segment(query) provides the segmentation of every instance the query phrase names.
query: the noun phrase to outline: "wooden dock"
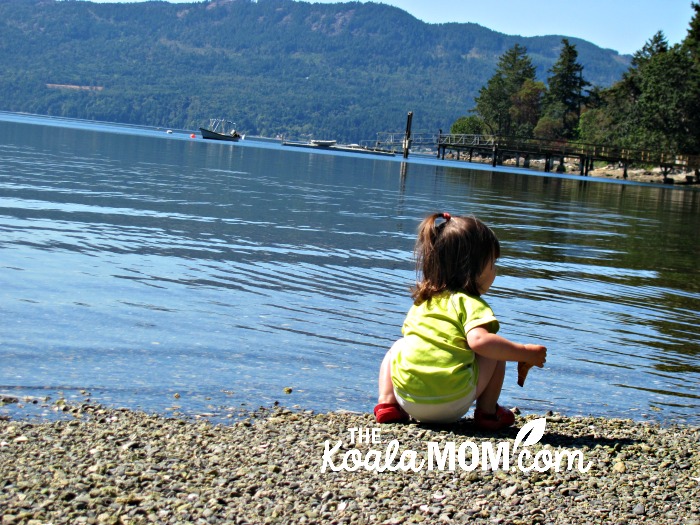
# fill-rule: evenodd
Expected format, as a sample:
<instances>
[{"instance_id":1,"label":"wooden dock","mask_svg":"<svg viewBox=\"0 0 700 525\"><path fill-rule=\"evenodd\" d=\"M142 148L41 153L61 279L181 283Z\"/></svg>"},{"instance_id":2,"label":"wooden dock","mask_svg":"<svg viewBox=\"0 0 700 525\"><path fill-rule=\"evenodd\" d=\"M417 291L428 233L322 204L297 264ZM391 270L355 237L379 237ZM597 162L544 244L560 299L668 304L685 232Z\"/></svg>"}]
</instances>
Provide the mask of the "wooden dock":
<instances>
[{"instance_id":1,"label":"wooden dock","mask_svg":"<svg viewBox=\"0 0 700 525\"><path fill-rule=\"evenodd\" d=\"M492 166L502 165L505 159L516 159L516 167L529 168L531 159L545 159L545 172L556 171L563 172L565 159L578 158L580 175L588 175L595 161L602 161L623 166L626 179L628 165L651 165L661 167L665 177L673 169L681 169L687 171L694 171L696 180L700 180L700 155L678 155L657 151L640 150L558 140L529 139L489 135L444 134L440 133L417 133L410 136L409 148L413 151L436 154L438 158L445 158L446 151L455 151L459 159L463 154L470 162L475 153L482 157L490 157ZM406 135L402 133L378 133L375 147L388 149L405 147Z\"/></svg>"}]
</instances>

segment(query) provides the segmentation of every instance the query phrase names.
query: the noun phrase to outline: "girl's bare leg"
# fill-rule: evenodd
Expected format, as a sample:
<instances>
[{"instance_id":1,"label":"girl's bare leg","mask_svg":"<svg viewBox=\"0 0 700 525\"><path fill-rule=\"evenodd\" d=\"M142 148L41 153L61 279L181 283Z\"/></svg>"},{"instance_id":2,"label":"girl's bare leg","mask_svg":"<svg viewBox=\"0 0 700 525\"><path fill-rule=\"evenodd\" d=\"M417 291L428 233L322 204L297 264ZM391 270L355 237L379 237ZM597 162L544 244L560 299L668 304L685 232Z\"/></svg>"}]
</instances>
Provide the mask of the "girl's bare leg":
<instances>
[{"instance_id":1,"label":"girl's bare leg","mask_svg":"<svg viewBox=\"0 0 700 525\"><path fill-rule=\"evenodd\" d=\"M476 408L487 414L495 414L497 403L501 393L505 375L505 361L497 361L477 354L476 356L479 367L479 376L477 386L477 397Z\"/></svg>"},{"instance_id":2,"label":"girl's bare leg","mask_svg":"<svg viewBox=\"0 0 700 525\"><path fill-rule=\"evenodd\" d=\"M378 384L379 388L378 404L391 404L398 403L394 394L393 384L391 378L391 364L392 352L398 343L398 340L387 353L382 362L380 368Z\"/></svg>"}]
</instances>

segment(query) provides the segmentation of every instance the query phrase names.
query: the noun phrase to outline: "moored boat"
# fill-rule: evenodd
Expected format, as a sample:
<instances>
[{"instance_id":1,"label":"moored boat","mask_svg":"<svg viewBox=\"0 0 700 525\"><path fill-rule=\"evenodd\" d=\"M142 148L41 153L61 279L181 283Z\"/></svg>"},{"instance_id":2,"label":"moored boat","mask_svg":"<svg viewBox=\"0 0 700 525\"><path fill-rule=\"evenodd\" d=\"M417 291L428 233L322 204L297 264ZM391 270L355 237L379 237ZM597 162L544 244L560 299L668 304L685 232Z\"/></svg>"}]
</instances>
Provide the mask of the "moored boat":
<instances>
[{"instance_id":1,"label":"moored boat","mask_svg":"<svg viewBox=\"0 0 700 525\"><path fill-rule=\"evenodd\" d=\"M395 152L391 150L386 150L378 148L372 148L355 144L351 144L345 145L336 143L336 141L324 141L312 140L308 142L286 141L281 142L283 146L289 146L307 148L321 150L340 151L342 152L381 155L388 156L395 156Z\"/></svg>"},{"instance_id":2,"label":"moored boat","mask_svg":"<svg viewBox=\"0 0 700 525\"><path fill-rule=\"evenodd\" d=\"M330 147L335 145L337 141L335 140L319 140L315 139L310 141L312 145L320 147Z\"/></svg>"},{"instance_id":3,"label":"moored boat","mask_svg":"<svg viewBox=\"0 0 700 525\"><path fill-rule=\"evenodd\" d=\"M243 139L244 135L240 134L235 128L235 124L229 120L221 119L210 119L209 126L208 128L199 128L203 139L231 141L237 141Z\"/></svg>"}]
</instances>

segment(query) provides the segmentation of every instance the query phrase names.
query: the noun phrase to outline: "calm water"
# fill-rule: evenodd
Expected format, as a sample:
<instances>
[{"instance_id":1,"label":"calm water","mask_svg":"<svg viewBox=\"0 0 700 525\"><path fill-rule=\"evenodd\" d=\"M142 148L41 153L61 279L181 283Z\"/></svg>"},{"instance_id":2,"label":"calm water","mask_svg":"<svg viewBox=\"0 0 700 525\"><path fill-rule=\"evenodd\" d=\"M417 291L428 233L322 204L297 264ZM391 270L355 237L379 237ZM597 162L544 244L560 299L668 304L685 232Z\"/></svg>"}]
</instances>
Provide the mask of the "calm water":
<instances>
[{"instance_id":1,"label":"calm water","mask_svg":"<svg viewBox=\"0 0 700 525\"><path fill-rule=\"evenodd\" d=\"M521 341L541 341L550 348L546 370L533 370L524 389L517 387L513 366L509 369L501 401L528 411L556 410L569 415L589 414L699 424L700 386L700 244L698 240L700 193L695 190L550 177L513 170L470 169L452 162L322 153L248 141L230 144L193 140L185 133L0 114L0 394L82 398L84 389L103 404L170 413L225 415L238 408L280 403L318 410L348 409L369 412L375 403L377 369L386 350L399 335L402 319L410 305L408 290L415 277L412 256L415 228L425 214L436 209L479 216L493 227L503 243L498 277L488 298L501 322L503 335Z\"/></svg>"}]
</instances>

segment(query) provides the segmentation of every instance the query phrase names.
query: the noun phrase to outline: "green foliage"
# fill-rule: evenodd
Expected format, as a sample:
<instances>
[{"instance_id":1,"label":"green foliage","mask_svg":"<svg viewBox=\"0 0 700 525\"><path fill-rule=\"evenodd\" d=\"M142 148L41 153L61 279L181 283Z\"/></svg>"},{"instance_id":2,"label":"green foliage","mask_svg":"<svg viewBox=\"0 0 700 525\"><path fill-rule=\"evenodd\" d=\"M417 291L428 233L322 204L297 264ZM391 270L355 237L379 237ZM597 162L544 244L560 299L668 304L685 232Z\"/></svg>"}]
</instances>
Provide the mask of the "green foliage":
<instances>
[{"instance_id":1,"label":"green foliage","mask_svg":"<svg viewBox=\"0 0 700 525\"><path fill-rule=\"evenodd\" d=\"M660 150L672 153L700 154L700 78L698 64L692 50L694 45L694 34L698 26L698 10L696 5L696 12L688 38L681 45L669 46L662 32L655 34L633 58L631 66L618 83L601 92L601 107L592 112L584 114L580 127L582 139L638 149Z\"/></svg>"},{"instance_id":2,"label":"green foliage","mask_svg":"<svg viewBox=\"0 0 700 525\"><path fill-rule=\"evenodd\" d=\"M655 56L644 65L639 84L640 94L634 109L638 115L638 124L645 132L645 147L660 146L663 150L673 152L688 151L692 144L688 139L693 138L697 140L697 132L694 136L689 128L691 115L700 92L692 90L691 77L687 74L692 68L690 57L675 48Z\"/></svg>"},{"instance_id":3,"label":"green foliage","mask_svg":"<svg viewBox=\"0 0 700 525\"><path fill-rule=\"evenodd\" d=\"M700 4L693 2L691 5L695 12L693 19L691 20L687 35L682 44L685 51L689 53L696 65L700 62Z\"/></svg>"},{"instance_id":4,"label":"green foliage","mask_svg":"<svg viewBox=\"0 0 700 525\"><path fill-rule=\"evenodd\" d=\"M694 2L692 6L695 12L690 24L687 35L682 44L681 52L687 55L691 62L691 67L686 71L687 91L686 95L687 111L686 117L689 136L689 142L686 146L686 152L700 154L700 4Z\"/></svg>"},{"instance_id":5,"label":"green foliage","mask_svg":"<svg viewBox=\"0 0 700 525\"><path fill-rule=\"evenodd\" d=\"M542 106L544 98L547 92L546 87L542 82L527 79L522 84L520 88L511 98L511 105L509 110L512 126L512 133L517 136L526 137L532 137L542 111Z\"/></svg>"},{"instance_id":6,"label":"green foliage","mask_svg":"<svg viewBox=\"0 0 700 525\"><path fill-rule=\"evenodd\" d=\"M516 45L500 58L496 72L478 94L475 110L491 133L514 135L555 140L579 140L590 143L679 154L700 154L700 4L693 3L694 14L686 39L679 45L671 47L662 32L655 34L633 57L629 68L615 84L605 89L595 86L584 92L591 84L583 78L583 65L579 63L576 46L564 37L558 59L549 70L548 88L533 79L530 59L523 48Z\"/></svg>"},{"instance_id":7,"label":"green foliage","mask_svg":"<svg viewBox=\"0 0 700 525\"><path fill-rule=\"evenodd\" d=\"M111 4L82 1L28 0L2 0L0 8L0 109L195 130L211 117L230 117L247 134L324 137L353 142L373 138L376 132L402 130L407 111L414 111L414 130L438 130L470 110L479 90L493 73L499 56L517 44L530 49L533 67L542 74L556 61L556 37L525 38L500 34L474 24L426 24L396 8L377 3L314 4L289 0L240 0L184 3L148 2ZM581 57L592 82L605 87L618 80L630 62L628 58L577 39Z\"/></svg>"},{"instance_id":8,"label":"green foliage","mask_svg":"<svg viewBox=\"0 0 700 525\"><path fill-rule=\"evenodd\" d=\"M450 130L450 134L480 135L485 133L486 131L484 123L481 119L475 116L463 116L456 120L452 125Z\"/></svg>"},{"instance_id":9,"label":"green foliage","mask_svg":"<svg viewBox=\"0 0 700 525\"><path fill-rule=\"evenodd\" d=\"M579 128L577 133L581 142L592 144L611 144L610 138L614 124L611 119L608 112L600 108L594 108L583 112L579 120Z\"/></svg>"},{"instance_id":10,"label":"green foliage","mask_svg":"<svg viewBox=\"0 0 700 525\"><path fill-rule=\"evenodd\" d=\"M560 139L564 136L566 131L564 127L564 108L560 105L551 105L549 108L549 112L539 119L536 126L533 131L533 135L537 138L551 140L556 140Z\"/></svg>"},{"instance_id":11,"label":"green foliage","mask_svg":"<svg viewBox=\"0 0 700 525\"><path fill-rule=\"evenodd\" d=\"M506 52L499 60L496 71L479 93L475 101L475 111L490 133L506 136L533 137L556 139L566 139L574 137L578 129L578 121L581 109L586 100L582 90L590 84L582 78L583 67L577 61L578 54L575 47L566 39L562 39L562 47L559 57L550 70L549 89L542 82L536 80L536 70L525 48L517 44Z\"/></svg>"}]
</instances>

